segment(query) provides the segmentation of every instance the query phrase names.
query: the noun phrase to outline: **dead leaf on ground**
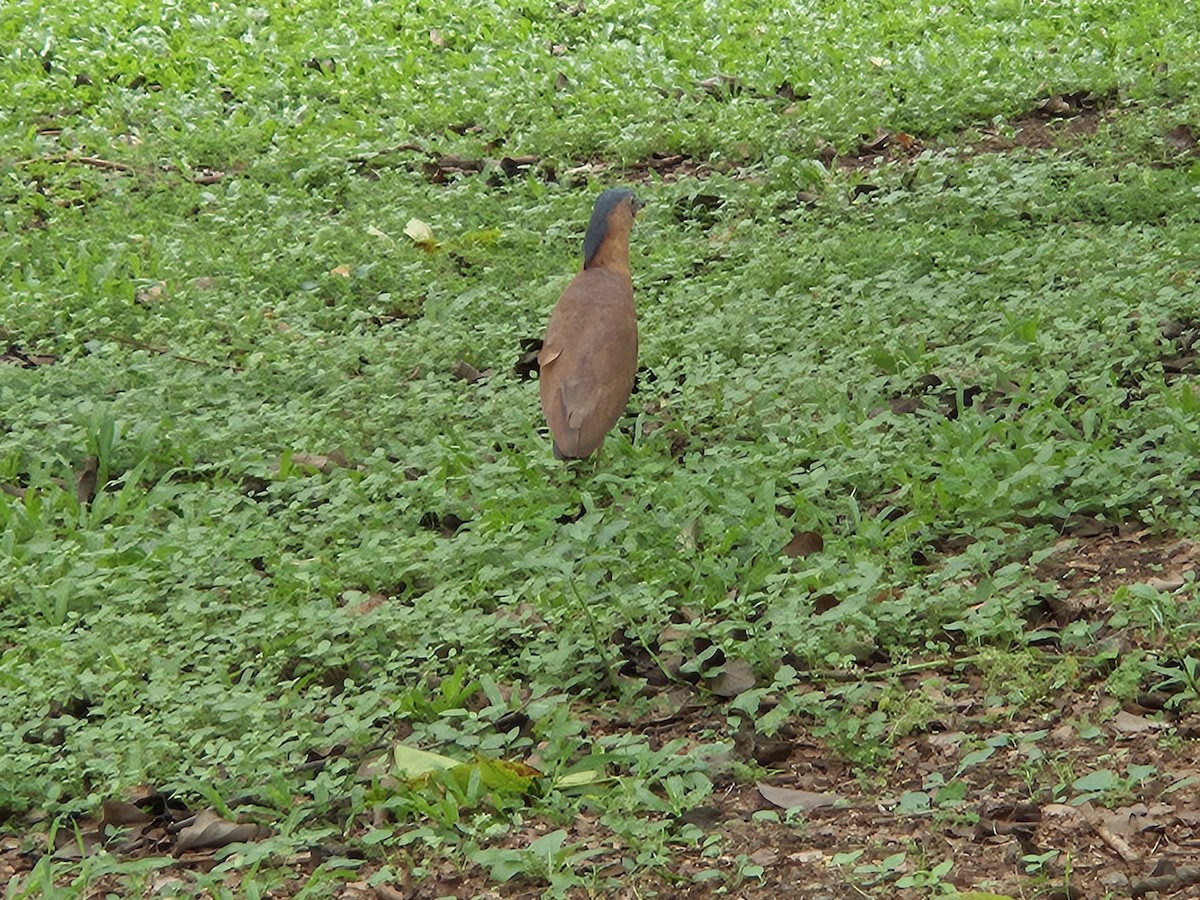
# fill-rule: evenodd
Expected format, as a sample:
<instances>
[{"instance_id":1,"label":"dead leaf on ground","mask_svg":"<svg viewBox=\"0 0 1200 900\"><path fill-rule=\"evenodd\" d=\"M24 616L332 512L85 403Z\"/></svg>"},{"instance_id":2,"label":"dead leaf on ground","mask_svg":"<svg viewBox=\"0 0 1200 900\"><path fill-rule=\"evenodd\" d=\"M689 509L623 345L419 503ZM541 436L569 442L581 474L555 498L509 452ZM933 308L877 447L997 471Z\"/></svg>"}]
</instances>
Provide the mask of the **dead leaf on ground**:
<instances>
[{"instance_id":1,"label":"dead leaf on ground","mask_svg":"<svg viewBox=\"0 0 1200 900\"><path fill-rule=\"evenodd\" d=\"M366 595L358 591L344 591L340 597L347 605L348 614L359 616L371 613L386 603L388 599L387 594L376 592Z\"/></svg>"},{"instance_id":2,"label":"dead leaf on ground","mask_svg":"<svg viewBox=\"0 0 1200 900\"><path fill-rule=\"evenodd\" d=\"M817 531L800 531L795 533L790 541L781 549L780 554L792 558L804 558L820 552L824 549L823 537Z\"/></svg>"},{"instance_id":3,"label":"dead leaf on ground","mask_svg":"<svg viewBox=\"0 0 1200 900\"><path fill-rule=\"evenodd\" d=\"M807 812L833 806L842 799L841 795L773 786L760 782L756 782L756 786L760 795L771 804L784 809L797 809Z\"/></svg>"},{"instance_id":4,"label":"dead leaf on ground","mask_svg":"<svg viewBox=\"0 0 1200 900\"><path fill-rule=\"evenodd\" d=\"M511 157L505 156L500 161L500 167L504 174L510 178L519 174L523 174L529 171L540 162L540 157L536 155L521 155L523 156Z\"/></svg>"},{"instance_id":5,"label":"dead leaf on ground","mask_svg":"<svg viewBox=\"0 0 1200 900\"><path fill-rule=\"evenodd\" d=\"M6 353L0 354L0 363L7 363L19 365L24 368L35 368L41 366L53 364L58 361L58 357L44 354L31 354L14 347L9 347Z\"/></svg>"},{"instance_id":6,"label":"dead leaf on ground","mask_svg":"<svg viewBox=\"0 0 1200 900\"><path fill-rule=\"evenodd\" d=\"M75 474L75 495L79 503L84 504L90 503L94 498L96 493L98 472L98 460L96 456L92 455L85 460L84 467Z\"/></svg>"},{"instance_id":7,"label":"dead leaf on ground","mask_svg":"<svg viewBox=\"0 0 1200 900\"><path fill-rule=\"evenodd\" d=\"M299 453L291 455L291 465L315 469L324 474L328 474L337 468L350 468L350 463L347 457L340 451L335 450L328 454L313 454Z\"/></svg>"},{"instance_id":8,"label":"dead leaf on ground","mask_svg":"<svg viewBox=\"0 0 1200 900\"><path fill-rule=\"evenodd\" d=\"M225 820L214 810L210 808L198 813L192 824L180 830L173 853L177 857L186 852L192 850L220 848L234 843L243 843L257 840L265 835L265 830L252 823L239 824Z\"/></svg>"},{"instance_id":9,"label":"dead leaf on ground","mask_svg":"<svg viewBox=\"0 0 1200 900\"><path fill-rule=\"evenodd\" d=\"M75 829L67 828L57 832L55 842L56 846L53 858L60 861L77 861L94 855L102 850L104 842L102 833L95 827L93 822L86 828L84 822L78 822Z\"/></svg>"},{"instance_id":10,"label":"dead leaf on ground","mask_svg":"<svg viewBox=\"0 0 1200 900\"><path fill-rule=\"evenodd\" d=\"M1176 126L1165 133L1164 142L1170 149L1178 153L1188 153L1196 150L1198 143L1197 137L1190 126L1185 123Z\"/></svg>"},{"instance_id":11,"label":"dead leaf on ground","mask_svg":"<svg viewBox=\"0 0 1200 900\"><path fill-rule=\"evenodd\" d=\"M1121 734L1137 734L1162 729L1164 724L1144 717L1122 710L1112 719L1112 727Z\"/></svg>"},{"instance_id":12,"label":"dead leaf on ground","mask_svg":"<svg viewBox=\"0 0 1200 900\"><path fill-rule=\"evenodd\" d=\"M494 374L494 370L490 370L482 372L472 365L463 359L459 359L455 364L452 370L453 377L469 384L475 383L483 379L487 378L490 374Z\"/></svg>"},{"instance_id":13,"label":"dead leaf on ground","mask_svg":"<svg viewBox=\"0 0 1200 900\"><path fill-rule=\"evenodd\" d=\"M775 865L780 859L778 852L771 848L762 848L750 854L749 859L757 865L765 867Z\"/></svg>"},{"instance_id":14,"label":"dead leaf on ground","mask_svg":"<svg viewBox=\"0 0 1200 900\"><path fill-rule=\"evenodd\" d=\"M136 302L143 306L152 306L164 297L166 290L166 282L161 281L142 288L136 292Z\"/></svg>"},{"instance_id":15,"label":"dead leaf on ground","mask_svg":"<svg viewBox=\"0 0 1200 900\"><path fill-rule=\"evenodd\" d=\"M710 682L710 690L719 697L732 698L754 687L756 682L753 670L749 663L743 659L736 658L726 661L719 675Z\"/></svg>"},{"instance_id":16,"label":"dead leaf on ground","mask_svg":"<svg viewBox=\"0 0 1200 900\"><path fill-rule=\"evenodd\" d=\"M416 246L428 252L435 250L438 245L431 227L427 223L412 217L407 223L404 229L404 234L410 238Z\"/></svg>"},{"instance_id":17,"label":"dead leaf on ground","mask_svg":"<svg viewBox=\"0 0 1200 900\"><path fill-rule=\"evenodd\" d=\"M148 824L153 821L154 816L135 804L125 801L109 799L102 802L101 830L111 825L118 827L136 825L140 826Z\"/></svg>"}]
</instances>

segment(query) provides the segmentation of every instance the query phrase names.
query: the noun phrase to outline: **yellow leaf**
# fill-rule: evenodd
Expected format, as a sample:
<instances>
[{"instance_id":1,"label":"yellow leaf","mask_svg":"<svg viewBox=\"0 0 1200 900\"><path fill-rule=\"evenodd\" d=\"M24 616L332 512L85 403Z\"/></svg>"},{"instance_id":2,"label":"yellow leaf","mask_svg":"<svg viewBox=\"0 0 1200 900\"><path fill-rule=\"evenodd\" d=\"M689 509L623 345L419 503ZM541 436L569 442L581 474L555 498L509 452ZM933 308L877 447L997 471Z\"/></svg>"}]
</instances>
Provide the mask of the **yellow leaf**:
<instances>
[{"instance_id":1,"label":"yellow leaf","mask_svg":"<svg viewBox=\"0 0 1200 900\"><path fill-rule=\"evenodd\" d=\"M427 223L415 218L408 220L403 232L418 246L428 251L436 248L437 242L431 227Z\"/></svg>"},{"instance_id":2,"label":"yellow leaf","mask_svg":"<svg viewBox=\"0 0 1200 900\"><path fill-rule=\"evenodd\" d=\"M459 761L445 756L396 743L392 750L393 760L392 772L400 777L411 778L426 774L430 772L452 768L459 765Z\"/></svg>"},{"instance_id":3,"label":"yellow leaf","mask_svg":"<svg viewBox=\"0 0 1200 900\"><path fill-rule=\"evenodd\" d=\"M350 267L344 264L335 267L330 270L329 274L348 278L350 275Z\"/></svg>"}]
</instances>

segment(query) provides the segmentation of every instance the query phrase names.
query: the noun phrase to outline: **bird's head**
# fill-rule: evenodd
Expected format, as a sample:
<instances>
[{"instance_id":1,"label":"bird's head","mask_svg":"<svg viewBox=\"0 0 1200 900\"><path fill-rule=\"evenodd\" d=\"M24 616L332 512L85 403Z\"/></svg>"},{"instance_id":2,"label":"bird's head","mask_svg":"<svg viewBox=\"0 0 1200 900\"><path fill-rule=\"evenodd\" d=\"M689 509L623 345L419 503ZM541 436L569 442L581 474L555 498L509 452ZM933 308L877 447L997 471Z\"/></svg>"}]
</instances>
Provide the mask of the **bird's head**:
<instances>
[{"instance_id":1,"label":"bird's head","mask_svg":"<svg viewBox=\"0 0 1200 900\"><path fill-rule=\"evenodd\" d=\"M631 190L623 188L606 189L599 195L590 218L583 245L584 269L589 268L603 260L597 258L598 253L606 242L617 245L613 250L619 250L626 258L628 254L628 239L635 215L644 205ZM607 253L600 256L607 258Z\"/></svg>"}]
</instances>

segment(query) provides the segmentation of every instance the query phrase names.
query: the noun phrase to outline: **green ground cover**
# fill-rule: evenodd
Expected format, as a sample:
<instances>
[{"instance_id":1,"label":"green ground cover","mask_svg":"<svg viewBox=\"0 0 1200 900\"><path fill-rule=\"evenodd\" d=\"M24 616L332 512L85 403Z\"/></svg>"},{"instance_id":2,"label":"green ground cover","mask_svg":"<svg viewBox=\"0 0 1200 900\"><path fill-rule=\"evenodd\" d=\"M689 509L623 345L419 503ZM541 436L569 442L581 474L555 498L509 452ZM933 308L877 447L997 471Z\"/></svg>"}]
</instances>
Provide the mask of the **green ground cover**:
<instances>
[{"instance_id":1,"label":"green ground cover","mask_svg":"<svg viewBox=\"0 0 1200 900\"><path fill-rule=\"evenodd\" d=\"M1082 526L1185 538L1200 518L1197 320L1200 38L1183 4L1086 2L702 4L367 4L13 3L0 10L0 351L0 741L0 818L33 870L14 873L8 897L110 884L136 893L170 860L40 854L46 842L142 784L272 829L179 889L252 897L274 890L319 896L352 879L431 881L448 864L496 886L520 875L552 891L606 891L640 877L735 890L765 878L753 862L679 874L676 854L718 858L722 836L677 818L767 771L737 737L803 733L866 785L896 761L896 741L935 720L904 688L909 664L943 674L948 695L972 691L1015 716L1083 683L1122 700L1170 682L1172 712L1195 699L1192 578L1170 595L1145 585L1118 589L1101 613L1037 625L1063 591L1038 565ZM513 369L576 267L583 226L598 190L630 182L646 201L631 247L643 369L627 417L596 461L568 468L552 460L532 382ZM397 781L378 754L398 747L427 749L475 765L461 780ZM697 727L662 743L642 732L678 705L685 686ZM586 813L599 823L588 836L554 837ZM621 846L618 863L588 864L604 841ZM436 248L405 235L412 218L431 227ZM531 851L515 839L535 824L551 832ZM482 760L535 764L500 778ZM295 860L314 846L332 847L305 868ZM808 553L782 553L798 532ZM455 377L460 359L485 375Z\"/></svg>"}]
</instances>

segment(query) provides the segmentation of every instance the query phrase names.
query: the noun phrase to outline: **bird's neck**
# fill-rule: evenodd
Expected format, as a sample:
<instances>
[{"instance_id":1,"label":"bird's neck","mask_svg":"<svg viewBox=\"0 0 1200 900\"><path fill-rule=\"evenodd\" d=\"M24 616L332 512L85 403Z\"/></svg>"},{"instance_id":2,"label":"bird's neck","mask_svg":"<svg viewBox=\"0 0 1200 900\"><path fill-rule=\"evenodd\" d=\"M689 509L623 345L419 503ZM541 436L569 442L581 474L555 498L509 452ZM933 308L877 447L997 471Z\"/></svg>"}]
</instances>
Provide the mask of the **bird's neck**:
<instances>
[{"instance_id":1,"label":"bird's neck","mask_svg":"<svg viewBox=\"0 0 1200 900\"><path fill-rule=\"evenodd\" d=\"M584 269L591 269L603 267L617 271L626 275L630 274L628 254L628 233L623 238L610 236L603 242Z\"/></svg>"}]
</instances>

